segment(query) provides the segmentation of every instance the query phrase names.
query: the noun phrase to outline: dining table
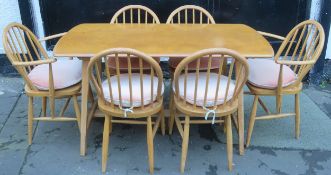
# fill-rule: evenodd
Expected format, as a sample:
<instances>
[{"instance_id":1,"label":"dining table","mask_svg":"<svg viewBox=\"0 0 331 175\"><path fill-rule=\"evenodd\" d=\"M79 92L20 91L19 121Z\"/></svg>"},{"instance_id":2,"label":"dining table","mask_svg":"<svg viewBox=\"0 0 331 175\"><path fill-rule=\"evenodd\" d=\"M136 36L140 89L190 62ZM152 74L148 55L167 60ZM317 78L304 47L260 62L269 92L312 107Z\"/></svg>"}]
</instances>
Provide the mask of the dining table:
<instances>
[{"instance_id":1,"label":"dining table","mask_svg":"<svg viewBox=\"0 0 331 175\"><path fill-rule=\"evenodd\" d=\"M238 52L246 58L268 58L274 56L274 50L266 39L253 28L244 24L117 24L95 23L88 23L75 26L59 39L53 50L54 57L77 57L82 60L82 79L81 102L80 144L80 155L86 155L86 143L89 125L96 114L97 103L89 89L90 85L87 69L90 58L101 51L111 48L132 48L143 52L153 57L167 57L171 58L186 57L199 50L210 48L226 48L234 50ZM244 96L242 91L239 96L239 106L237 118L239 154L244 155L244 107L243 100ZM89 106L88 100L91 102Z\"/></svg>"}]
</instances>

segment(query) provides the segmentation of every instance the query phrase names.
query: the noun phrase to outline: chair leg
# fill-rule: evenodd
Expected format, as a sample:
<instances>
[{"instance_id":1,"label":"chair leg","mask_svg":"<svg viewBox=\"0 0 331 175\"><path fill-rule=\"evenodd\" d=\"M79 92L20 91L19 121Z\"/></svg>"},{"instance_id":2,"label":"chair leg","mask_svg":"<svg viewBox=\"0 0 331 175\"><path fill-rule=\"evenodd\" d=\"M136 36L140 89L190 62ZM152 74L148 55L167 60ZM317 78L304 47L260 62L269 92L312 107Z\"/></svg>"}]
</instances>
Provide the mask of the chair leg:
<instances>
[{"instance_id":1,"label":"chair leg","mask_svg":"<svg viewBox=\"0 0 331 175\"><path fill-rule=\"evenodd\" d=\"M295 114L296 112L295 121L295 133L296 139L298 139L300 135L300 103L299 98L300 94L298 93L296 94L295 95Z\"/></svg>"},{"instance_id":2,"label":"chair leg","mask_svg":"<svg viewBox=\"0 0 331 175\"><path fill-rule=\"evenodd\" d=\"M246 146L247 148L250 144L251 137L255 121L256 113L257 109L258 99L259 97L256 95L255 95L252 109L251 113L250 118L247 134Z\"/></svg>"},{"instance_id":3,"label":"chair leg","mask_svg":"<svg viewBox=\"0 0 331 175\"><path fill-rule=\"evenodd\" d=\"M109 128L109 134L113 133L112 132L112 117L110 115Z\"/></svg>"},{"instance_id":4,"label":"chair leg","mask_svg":"<svg viewBox=\"0 0 331 175\"><path fill-rule=\"evenodd\" d=\"M227 127L225 122L224 124L223 122L223 131L225 134L227 130L226 126Z\"/></svg>"},{"instance_id":5,"label":"chair leg","mask_svg":"<svg viewBox=\"0 0 331 175\"><path fill-rule=\"evenodd\" d=\"M153 174L154 172L154 154L153 137L153 132L152 125L151 116L148 116L147 119L147 141L148 151L149 167L150 174Z\"/></svg>"},{"instance_id":6,"label":"chair leg","mask_svg":"<svg viewBox=\"0 0 331 175\"><path fill-rule=\"evenodd\" d=\"M109 140L109 128L110 116L106 115L105 116L104 126L103 135L102 152L102 171L103 173L106 172L107 162L108 156Z\"/></svg>"},{"instance_id":7,"label":"chair leg","mask_svg":"<svg viewBox=\"0 0 331 175\"><path fill-rule=\"evenodd\" d=\"M184 131L183 135L182 148L181 163L180 172L183 173L184 173L185 166L187 155L188 147L189 135L190 119L188 115L186 115L185 118Z\"/></svg>"},{"instance_id":8,"label":"chair leg","mask_svg":"<svg viewBox=\"0 0 331 175\"><path fill-rule=\"evenodd\" d=\"M54 118L55 116L55 98L54 97L50 97L49 99L50 109L51 117Z\"/></svg>"},{"instance_id":9,"label":"chair leg","mask_svg":"<svg viewBox=\"0 0 331 175\"><path fill-rule=\"evenodd\" d=\"M259 99L258 97L258 101L259 103L267 114L271 114L269 110L265 104L260 97Z\"/></svg>"},{"instance_id":10,"label":"chair leg","mask_svg":"<svg viewBox=\"0 0 331 175\"><path fill-rule=\"evenodd\" d=\"M276 109L278 114L281 113L282 109L281 110L282 106L282 95L280 94L276 96Z\"/></svg>"},{"instance_id":11,"label":"chair leg","mask_svg":"<svg viewBox=\"0 0 331 175\"><path fill-rule=\"evenodd\" d=\"M170 111L170 115L168 123L169 127L168 125L169 129L169 135L171 135L173 131L174 122L175 118L176 109L174 105L174 101L172 93L171 92L170 105L169 109Z\"/></svg>"},{"instance_id":12,"label":"chair leg","mask_svg":"<svg viewBox=\"0 0 331 175\"><path fill-rule=\"evenodd\" d=\"M74 108L75 111L77 122L80 129L80 122L81 120L80 119L81 115L79 106L77 96L75 95L73 96Z\"/></svg>"},{"instance_id":13,"label":"chair leg","mask_svg":"<svg viewBox=\"0 0 331 175\"><path fill-rule=\"evenodd\" d=\"M47 103L47 97L42 97L42 114L45 118L46 117Z\"/></svg>"},{"instance_id":14,"label":"chair leg","mask_svg":"<svg viewBox=\"0 0 331 175\"><path fill-rule=\"evenodd\" d=\"M228 163L228 167L229 171L232 171L233 152L233 143L232 132L231 115L230 115L225 119L226 121L226 128L227 132L226 130L227 144L227 151Z\"/></svg>"},{"instance_id":15,"label":"chair leg","mask_svg":"<svg viewBox=\"0 0 331 175\"><path fill-rule=\"evenodd\" d=\"M33 117L34 113L33 108L33 97L30 97L29 95L28 108L28 144L30 145L32 144L33 130Z\"/></svg>"},{"instance_id":16,"label":"chair leg","mask_svg":"<svg viewBox=\"0 0 331 175\"><path fill-rule=\"evenodd\" d=\"M69 102L70 104L71 97L68 97L64 105L59 114L59 116L62 116L60 117L64 116L64 114L67 109Z\"/></svg>"},{"instance_id":17,"label":"chair leg","mask_svg":"<svg viewBox=\"0 0 331 175\"><path fill-rule=\"evenodd\" d=\"M165 117L164 112L164 108L163 106L160 113L161 115L161 130L163 137L165 134Z\"/></svg>"},{"instance_id":18,"label":"chair leg","mask_svg":"<svg viewBox=\"0 0 331 175\"><path fill-rule=\"evenodd\" d=\"M92 89L90 84L89 83L89 87L88 96L89 100L93 105L94 101L94 97Z\"/></svg>"}]
</instances>

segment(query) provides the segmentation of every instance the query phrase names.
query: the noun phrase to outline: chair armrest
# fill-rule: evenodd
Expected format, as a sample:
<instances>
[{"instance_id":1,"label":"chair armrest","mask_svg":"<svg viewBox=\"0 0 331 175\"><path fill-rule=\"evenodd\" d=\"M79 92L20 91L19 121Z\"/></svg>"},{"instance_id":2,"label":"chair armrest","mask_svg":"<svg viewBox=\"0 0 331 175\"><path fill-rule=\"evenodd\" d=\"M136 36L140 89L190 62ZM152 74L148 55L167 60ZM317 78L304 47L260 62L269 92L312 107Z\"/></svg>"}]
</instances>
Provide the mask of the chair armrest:
<instances>
[{"instance_id":1,"label":"chair armrest","mask_svg":"<svg viewBox=\"0 0 331 175\"><path fill-rule=\"evenodd\" d=\"M273 38L278 39L284 41L285 39L285 37L273 34L261 31L258 31L258 33L264 36Z\"/></svg>"},{"instance_id":2,"label":"chair armrest","mask_svg":"<svg viewBox=\"0 0 331 175\"><path fill-rule=\"evenodd\" d=\"M65 33L61 33L53 35L52 35L45 37L39 39L40 42L45 41L52 39L58 38L63 36L67 34L67 32L63 32Z\"/></svg>"},{"instance_id":3,"label":"chair armrest","mask_svg":"<svg viewBox=\"0 0 331 175\"><path fill-rule=\"evenodd\" d=\"M23 62L13 62L12 64L15 66L31 66L44 64L48 64L56 62L58 60L55 58L51 58L53 59L39 60L35 61Z\"/></svg>"},{"instance_id":4,"label":"chair armrest","mask_svg":"<svg viewBox=\"0 0 331 175\"><path fill-rule=\"evenodd\" d=\"M316 61L314 60L302 61L298 61L282 60L276 60L274 61L278 64L291 65L306 65L315 64Z\"/></svg>"}]
</instances>

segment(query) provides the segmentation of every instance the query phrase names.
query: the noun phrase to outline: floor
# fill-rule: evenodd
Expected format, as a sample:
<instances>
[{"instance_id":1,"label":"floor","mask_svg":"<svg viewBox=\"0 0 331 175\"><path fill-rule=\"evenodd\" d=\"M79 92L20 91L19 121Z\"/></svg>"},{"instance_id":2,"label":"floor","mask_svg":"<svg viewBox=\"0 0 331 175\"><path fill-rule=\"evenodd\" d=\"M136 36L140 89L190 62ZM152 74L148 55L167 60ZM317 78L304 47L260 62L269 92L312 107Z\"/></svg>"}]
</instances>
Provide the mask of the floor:
<instances>
[{"instance_id":1,"label":"floor","mask_svg":"<svg viewBox=\"0 0 331 175\"><path fill-rule=\"evenodd\" d=\"M27 140L27 97L22 93L23 83L21 79L13 77L0 77L0 175L17 175L24 174L28 175L43 174L101 174L101 151L103 120L99 119L94 120L89 133L87 156L83 157L79 156L79 131L76 123L35 122L33 144L28 147ZM254 175L258 174L293 175L311 175L318 174L327 175L331 174L331 146L321 147L318 143L307 146L294 138L294 122L285 120L285 125L269 129L278 134L277 140L286 139L294 143L290 146L273 144L276 140L272 133L263 141L271 144L259 144L260 137L256 131L256 138L253 131L253 138L256 142L246 150L245 155L239 157L236 143L234 147L234 168L232 172L227 171L226 156L226 144L222 138L224 134L221 127L214 125L194 125L191 130L187 163L185 174L199 175L236 174ZM146 141L146 128L142 126L115 125L110 140L110 151L108 161L107 174L148 174L147 148ZM174 134L162 136L160 133L156 135L154 143L155 147L155 174L166 175L179 174L179 166L181 150L181 139L176 129ZM310 109L304 107L306 103L313 104L317 111L316 115L327 116L324 122L320 123L321 127L327 122L331 122L331 87L327 85L323 87L306 87L302 95L307 96L308 100L302 101L302 119L317 116L307 116ZM317 140L329 140L322 135L331 135L331 124L329 133L316 133L322 137L310 138ZM247 121L251 105L248 100L245 104L245 116ZM35 105L36 116L40 114L40 100L36 100ZM268 123L258 123L262 127ZM67 113L72 115L72 109ZM283 127L287 124L292 127ZM237 136L234 131L234 140ZM302 133L306 133L303 128ZM305 139L303 135L301 141Z\"/></svg>"}]
</instances>

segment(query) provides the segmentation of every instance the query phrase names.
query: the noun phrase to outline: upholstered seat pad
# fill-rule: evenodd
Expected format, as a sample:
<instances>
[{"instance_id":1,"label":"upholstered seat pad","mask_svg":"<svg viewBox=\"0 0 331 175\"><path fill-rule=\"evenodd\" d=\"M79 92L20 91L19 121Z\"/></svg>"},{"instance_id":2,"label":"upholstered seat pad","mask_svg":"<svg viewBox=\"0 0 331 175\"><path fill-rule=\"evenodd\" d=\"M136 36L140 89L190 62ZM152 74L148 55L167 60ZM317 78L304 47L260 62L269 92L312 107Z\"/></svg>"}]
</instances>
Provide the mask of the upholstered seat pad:
<instances>
[{"instance_id":1,"label":"upholstered seat pad","mask_svg":"<svg viewBox=\"0 0 331 175\"><path fill-rule=\"evenodd\" d=\"M132 106L135 107L139 107L143 105L147 105L152 103L156 100L157 94L158 81L158 77L153 76L153 97L151 97L151 91L152 87L151 82L151 75L145 74L143 74L143 96L144 100L142 105L141 100L141 91L140 74L138 73L132 73ZM120 87L122 103L122 107L131 107L130 102L130 91L129 78L129 74L120 74ZM119 93L117 76L113 76L110 78L110 82L112 90L113 103L116 105L120 105ZM105 99L110 102L111 102L110 92L109 87L108 80L104 80L102 84L103 91ZM162 84L161 96L163 93L164 89L164 85Z\"/></svg>"},{"instance_id":2,"label":"upholstered seat pad","mask_svg":"<svg viewBox=\"0 0 331 175\"><path fill-rule=\"evenodd\" d=\"M169 63L170 67L175 69L179 63L184 59L180 57L173 57L169 59ZM205 70L208 69L208 59L210 58L201 58L200 63L200 68L201 70ZM211 69L215 69L219 68L220 63L220 59L218 58L212 58L211 65ZM193 70L197 69L196 68L197 62L195 61L189 64L188 65L188 69Z\"/></svg>"},{"instance_id":3,"label":"upholstered seat pad","mask_svg":"<svg viewBox=\"0 0 331 175\"><path fill-rule=\"evenodd\" d=\"M274 60L270 59L248 59L250 70L248 81L255 86L265 88L272 89L277 88L278 84L278 80L280 68L280 65L275 62ZM291 68L285 65L283 67L283 80L282 86L285 87L295 82L297 78L297 75L293 72Z\"/></svg>"},{"instance_id":4,"label":"upholstered seat pad","mask_svg":"<svg viewBox=\"0 0 331 175\"><path fill-rule=\"evenodd\" d=\"M53 77L54 87L56 89L61 89L69 87L81 81L82 77L81 78L82 70L82 61L77 59L70 60L64 59L62 60L57 60L56 62L52 63ZM49 64L43 64L35 67L33 69L28 75L29 78L34 85L40 90L48 90L49 88Z\"/></svg>"},{"instance_id":5,"label":"upholstered seat pad","mask_svg":"<svg viewBox=\"0 0 331 175\"><path fill-rule=\"evenodd\" d=\"M210 73L210 77L209 81L206 104L205 107L209 107L214 106L214 102L216 93L217 86L218 74L214 73ZM200 72L199 74L198 85L196 104L198 106L204 106L204 99L206 87L207 72ZM189 73L187 74L186 97L186 101L191 104L194 104L194 94L195 90L196 74L194 73ZM223 104L225 100L228 77L226 76L221 75L220 80L218 94L216 102L216 106L217 105ZM182 99L184 99L184 92L185 74L179 76L178 82L179 88L179 94ZM233 96L235 89L235 82L231 79L229 86L228 95L227 93L226 101L229 101ZM173 89L175 92L175 83L173 83Z\"/></svg>"}]
</instances>

